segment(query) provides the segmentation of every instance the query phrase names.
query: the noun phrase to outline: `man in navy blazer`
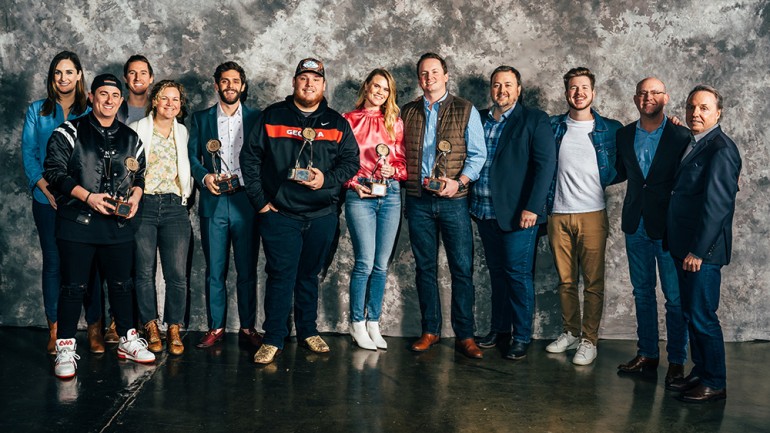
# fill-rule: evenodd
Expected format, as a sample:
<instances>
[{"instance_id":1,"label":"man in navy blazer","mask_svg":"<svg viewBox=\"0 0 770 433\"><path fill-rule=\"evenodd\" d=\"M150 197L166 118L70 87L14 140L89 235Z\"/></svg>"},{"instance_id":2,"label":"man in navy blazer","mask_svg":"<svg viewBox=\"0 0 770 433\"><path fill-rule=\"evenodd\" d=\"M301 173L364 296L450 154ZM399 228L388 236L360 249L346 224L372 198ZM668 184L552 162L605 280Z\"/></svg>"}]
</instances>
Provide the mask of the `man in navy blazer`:
<instances>
[{"instance_id":1,"label":"man in navy blazer","mask_svg":"<svg viewBox=\"0 0 770 433\"><path fill-rule=\"evenodd\" d=\"M259 111L250 109L240 102L246 99L247 82L244 71L236 62L225 62L217 67L214 76L214 85L221 101L211 107L193 114L190 126L190 135L188 144L192 175L200 191L199 210L202 246L206 263L206 278L205 287L209 329L198 345L199 349L209 347L224 338L227 299L226 282L230 247L232 243L237 279L236 283L238 310L240 325L239 337L249 343L258 346L260 335L255 331L258 236L255 224L255 211L248 199L244 189L239 161L240 151L255 122ZM223 193L217 183L220 173L230 173L239 176L239 185L232 191ZM221 148L214 156L207 148L207 144L211 139L219 140Z\"/></svg>"},{"instance_id":2,"label":"man in navy blazer","mask_svg":"<svg viewBox=\"0 0 770 433\"><path fill-rule=\"evenodd\" d=\"M677 269L684 316L688 324L693 368L687 377L673 382L669 389L682 392L679 398L686 402L701 402L726 399L726 371L723 333L716 313L719 303L722 266L729 264L732 245L732 226L738 183L742 162L737 146L721 129L718 123L723 106L721 94L711 86L697 85L688 96L686 106L686 120L695 138L695 144L687 148L676 173L668 214L668 244Z\"/></svg>"},{"instance_id":3,"label":"man in navy blazer","mask_svg":"<svg viewBox=\"0 0 770 433\"><path fill-rule=\"evenodd\" d=\"M524 358L531 340L534 306L533 262L537 237L537 226L546 220L546 200L556 167L555 142L547 114L542 111L525 107L518 99L521 93L521 75L514 67L500 66L493 71L490 80L490 93L493 104L492 108L480 112L484 127L487 157L478 181L473 186L469 211L476 222L483 243L490 276L492 293L492 308L490 333L477 340L480 348L493 348L502 335L512 337L505 357L515 360Z\"/></svg>"},{"instance_id":4,"label":"man in navy blazer","mask_svg":"<svg viewBox=\"0 0 770 433\"><path fill-rule=\"evenodd\" d=\"M656 290L656 262L665 299L667 339L668 370L665 380L667 387L675 379L682 378L687 354L687 341L686 326L682 313L676 269L669 252L663 249L667 213L675 172L684 150L693 141L690 131L667 120L664 111L669 99L664 82L649 76L637 84L633 99L641 118L617 131L616 140L617 150L616 165L618 182L628 180L622 215L622 229L625 234L627 257L636 310L638 343L637 355L631 360L618 366L619 373L655 373L659 363L659 341Z\"/></svg>"}]
</instances>

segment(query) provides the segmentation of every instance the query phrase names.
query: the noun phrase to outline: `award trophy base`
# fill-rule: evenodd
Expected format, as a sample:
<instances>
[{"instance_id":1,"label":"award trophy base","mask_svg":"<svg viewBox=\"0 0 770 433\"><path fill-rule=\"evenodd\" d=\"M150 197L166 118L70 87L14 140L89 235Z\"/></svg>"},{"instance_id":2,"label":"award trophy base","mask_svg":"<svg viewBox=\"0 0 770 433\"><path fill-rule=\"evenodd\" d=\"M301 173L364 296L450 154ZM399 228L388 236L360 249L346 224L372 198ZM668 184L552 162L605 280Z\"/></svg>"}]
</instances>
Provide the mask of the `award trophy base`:
<instances>
[{"instance_id":1,"label":"award trophy base","mask_svg":"<svg viewBox=\"0 0 770 433\"><path fill-rule=\"evenodd\" d=\"M236 175L230 175L226 176L220 176L216 181L220 193L228 193L233 192L239 189L240 187L239 177Z\"/></svg>"},{"instance_id":2,"label":"award trophy base","mask_svg":"<svg viewBox=\"0 0 770 433\"><path fill-rule=\"evenodd\" d=\"M446 185L446 181L438 178L424 178L423 183L423 188L436 194L440 193L444 189Z\"/></svg>"},{"instance_id":3,"label":"award trophy base","mask_svg":"<svg viewBox=\"0 0 770 433\"><path fill-rule=\"evenodd\" d=\"M387 195L387 184L374 181L367 181L365 186L367 186L370 190L370 194L377 197L383 197Z\"/></svg>"},{"instance_id":4,"label":"award trophy base","mask_svg":"<svg viewBox=\"0 0 770 433\"><path fill-rule=\"evenodd\" d=\"M126 218L130 215L131 207L129 203L116 198L108 198L104 200L112 205L113 205L115 209L112 212L113 215Z\"/></svg>"},{"instance_id":5,"label":"award trophy base","mask_svg":"<svg viewBox=\"0 0 770 433\"><path fill-rule=\"evenodd\" d=\"M287 178L294 181L298 182L303 181L311 181L314 179L314 175L312 171L308 169L296 168L289 170Z\"/></svg>"}]
</instances>

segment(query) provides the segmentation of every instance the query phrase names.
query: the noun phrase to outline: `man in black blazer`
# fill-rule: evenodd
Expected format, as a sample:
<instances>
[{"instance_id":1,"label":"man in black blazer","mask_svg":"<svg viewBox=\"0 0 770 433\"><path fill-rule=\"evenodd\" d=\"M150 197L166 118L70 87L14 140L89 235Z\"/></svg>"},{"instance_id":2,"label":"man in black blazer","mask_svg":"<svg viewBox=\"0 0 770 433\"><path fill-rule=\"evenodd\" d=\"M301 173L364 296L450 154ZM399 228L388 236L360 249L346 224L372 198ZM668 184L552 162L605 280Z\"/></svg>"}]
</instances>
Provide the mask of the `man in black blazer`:
<instances>
[{"instance_id":1,"label":"man in black blazer","mask_svg":"<svg viewBox=\"0 0 770 433\"><path fill-rule=\"evenodd\" d=\"M486 348L494 347L501 336L512 335L506 357L515 360L524 358L531 340L535 296L532 269L538 225L546 221L546 200L556 164L554 136L546 113L525 107L518 99L521 92L521 75L514 67L500 66L493 71L490 79L493 107L480 113L484 127L487 157L479 178L473 187L470 205L470 211L476 222L483 243L490 276L492 293L492 311L490 333L478 340L479 347Z\"/></svg>"},{"instance_id":2,"label":"man in black blazer","mask_svg":"<svg viewBox=\"0 0 770 433\"><path fill-rule=\"evenodd\" d=\"M686 149L676 174L668 214L668 244L677 269L684 316L688 324L693 368L687 377L673 382L669 389L684 392L678 397L685 402L704 402L726 398L726 371L723 333L716 313L719 303L722 266L729 264L732 244L732 226L738 183L742 162L737 146L721 129L718 123L722 109L722 96L711 86L698 85L689 93L686 105L686 120L695 138L694 145Z\"/></svg>"},{"instance_id":3,"label":"man in black blazer","mask_svg":"<svg viewBox=\"0 0 770 433\"><path fill-rule=\"evenodd\" d=\"M667 120L663 110L669 100L664 83L651 76L640 81L636 87L634 102L640 114L640 119L617 131L617 181L628 180L622 215L622 229L625 234L627 256L636 310L638 343L637 355L631 360L618 366L619 373L652 373L656 371L659 361L659 343L656 289L656 261L661 283L661 289L665 298L668 361L669 365L665 381L667 386L675 379L682 378L687 351L686 327L682 313L676 270L669 252L663 249L663 239L665 232L667 211L675 172L684 150L692 140L690 131Z\"/></svg>"}]
</instances>

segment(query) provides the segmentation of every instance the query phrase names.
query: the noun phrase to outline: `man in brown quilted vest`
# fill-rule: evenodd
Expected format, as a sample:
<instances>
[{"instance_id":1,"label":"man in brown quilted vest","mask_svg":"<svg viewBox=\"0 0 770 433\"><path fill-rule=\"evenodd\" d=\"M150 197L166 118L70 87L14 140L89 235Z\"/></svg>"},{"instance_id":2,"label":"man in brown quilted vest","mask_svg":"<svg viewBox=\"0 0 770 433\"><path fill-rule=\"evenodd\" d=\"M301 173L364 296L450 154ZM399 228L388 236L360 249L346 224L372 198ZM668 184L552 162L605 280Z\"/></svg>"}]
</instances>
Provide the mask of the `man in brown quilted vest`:
<instances>
[{"instance_id":1,"label":"man in brown quilted vest","mask_svg":"<svg viewBox=\"0 0 770 433\"><path fill-rule=\"evenodd\" d=\"M472 278L472 247L473 243L467 196L469 183L477 180L486 159L486 148L479 113L470 102L447 92L448 72L445 60L435 52L422 55L417 63L417 76L424 95L405 105L402 111L407 162L406 208L411 244L416 266L416 283L422 317L422 335L410 348L417 352L426 351L440 340L442 317L437 277L439 233L444 244L452 281L451 320L458 350L470 358L482 358L482 354L474 341L474 290Z\"/></svg>"}]
</instances>

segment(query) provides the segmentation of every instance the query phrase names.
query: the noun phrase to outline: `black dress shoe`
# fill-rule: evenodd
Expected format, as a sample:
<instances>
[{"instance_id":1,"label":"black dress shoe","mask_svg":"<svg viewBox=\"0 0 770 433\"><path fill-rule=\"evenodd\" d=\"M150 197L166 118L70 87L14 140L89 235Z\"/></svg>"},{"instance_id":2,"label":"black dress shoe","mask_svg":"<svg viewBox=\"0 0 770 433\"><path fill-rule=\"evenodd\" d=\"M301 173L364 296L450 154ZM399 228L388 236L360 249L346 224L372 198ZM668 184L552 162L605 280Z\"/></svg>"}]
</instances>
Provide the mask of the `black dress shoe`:
<instances>
[{"instance_id":1,"label":"black dress shoe","mask_svg":"<svg viewBox=\"0 0 770 433\"><path fill-rule=\"evenodd\" d=\"M512 360L520 360L526 357L526 353L529 347L529 343L524 343L519 341L511 340L510 347L505 357Z\"/></svg>"},{"instance_id":2,"label":"black dress shoe","mask_svg":"<svg viewBox=\"0 0 770 433\"><path fill-rule=\"evenodd\" d=\"M681 401L689 403L702 403L726 399L726 389L717 390L702 384L700 384L688 391L683 393L679 396L677 398Z\"/></svg>"},{"instance_id":3,"label":"black dress shoe","mask_svg":"<svg viewBox=\"0 0 770 433\"><path fill-rule=\"evenodd\" d=\"M480 337L476 337L475 339L477 346L484 349L493 348L497 345L497 341L501 335L495 332L489 332L486 336Z\"/></svg>"},{"instance_id":4,"label":"black dress shoe","mask_svg":"<svg viewBox=\"0 0 770 433\"><path fill-rule=\"evenodd\" d=\"M700 377L697 376L691 372L687 377L673 380L671 383L666 385L665 388L668 390L678 392L684 392L692 389L699 385L701 381Z\"/></svg>"},{"instance_id":5,"label":"black dress shoe","mask_svg":"<svg viewBox=\"0 0 770 433\"><path fill-rule=\"evenodd\" d=\"M682 364L670 363L667 372L665 379L665 386L667 387L671 385L674 381L679 380L684 378L684 367Z\"/></svg>"},{"instance_id":6,"label":"black dress shoe","mask_svg":"<svg viewBox=\"0 0 770 433\"><path fill-rule=\"evenodd\" d=\"M657 369L659 362L659 358L650 358L638 355L628 362L620 365L618 367L619 372L626 373L639 373L648 372L648 373Z\"/></svg>"}]
</instances>

